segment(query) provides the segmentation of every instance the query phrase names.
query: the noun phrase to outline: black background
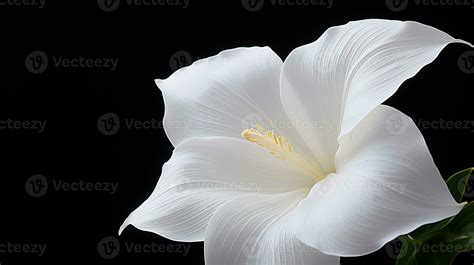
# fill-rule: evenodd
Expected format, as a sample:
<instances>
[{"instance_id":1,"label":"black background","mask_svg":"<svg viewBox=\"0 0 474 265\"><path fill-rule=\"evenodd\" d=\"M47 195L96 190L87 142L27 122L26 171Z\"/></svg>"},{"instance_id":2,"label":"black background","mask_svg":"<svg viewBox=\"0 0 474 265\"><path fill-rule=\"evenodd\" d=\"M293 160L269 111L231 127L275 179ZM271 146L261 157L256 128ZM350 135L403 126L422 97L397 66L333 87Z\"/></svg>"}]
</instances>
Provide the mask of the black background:
<instances>
[{"instance_id":1,"label":"black background","mask_svg":"<svg viewBox=\"0 0 474 265\"><path fill-rule=\"evenodd\" d=\"M447 6L409 2L405 10L395 12L383 1L334 1L333 6L293 6L273 5L267 0L262 9L255 12L247 11L240 0L208 2L191 0L188 9L172 6L129 6L123 1L117 9L109 12L102 10L96 1L46 1L44 8L40 9L22 4L18 6L0 6L1 38L0 119L29 120L47 120L47 129L40 133L30 130L0 130L2 159L0 171L0 196L1 210L0 243L47 244L46 252L41 258L32 253L0 253L1 265L32 263L101 264L168 264L172 261L185 264L203 264L203 243L192 243L189 255L171 251L163 253L128 253L124 246L125 242L165 244L175 246L175 242L129 227L119 238L116 233L126 216L148 197L158 180L162 164L168 160L173 149L162 129L144 130L129 130L123 125L116 135L105 136L97 128L98 118L105 113L114 112L122 119L161 120L164 110L161 94L153 80L169 76L175 68L173 53L190 54L186 63L213 55L224 49L246 46L269 46L284 59L293 48L316 40L328 27L364 18L382 18L417 21L434 26L454 36L474 43L472 31L473 8L463 5ZM416 120L437 121L441 119L453 121L473 121L471 102L473 96L474 74L463 73L458 64L459 55L470 49L465 45L455 44L447 47L433 63L422 69L418 75L404 83L399 90L386 104L396 107ZM442 175L447 177L454 172L474 165L473 138L474 125L463 129L420 127ZM54 67L52 56L70 58L118 58L118 69ZM118 192L112 195L103 191L55 191L52 182L60 180L68 182L119 183ZM394 260L384 248L366 257L342 259L342 264L394 264ZM46 52L50 61L46 70L37 74L31 73L24 64L27 55L37 50ZM36 174L42 174L48 179L49 187L47 194L35 199L24 190L29 178ZM105 236L116 236L122 247L119 255L111 260L99 256L98 245ZM473 264L473 256L467 253L457 257L455 264Z\"/></svg>"}]
</instances>

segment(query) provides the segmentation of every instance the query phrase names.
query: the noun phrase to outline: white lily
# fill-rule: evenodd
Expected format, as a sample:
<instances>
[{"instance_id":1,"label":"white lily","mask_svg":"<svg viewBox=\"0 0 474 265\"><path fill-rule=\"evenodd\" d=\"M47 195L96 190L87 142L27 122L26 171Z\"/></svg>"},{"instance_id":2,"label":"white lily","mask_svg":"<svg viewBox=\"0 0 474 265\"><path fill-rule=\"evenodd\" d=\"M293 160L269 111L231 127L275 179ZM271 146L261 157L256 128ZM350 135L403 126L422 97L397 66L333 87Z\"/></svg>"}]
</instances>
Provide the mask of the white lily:
<instances>
[{"instance_id":1,"label":"white lily","mask_svg":"<svg viewBox=\"0 0 474 265\"><path fill-rule=\"evenodd\" d=\"M172 240L189 242L204 241L206 265L245 264L307 264L330 265L339 263L339 256L359 256L375 251L391 240L422 225L456 215L464 207L454 200L433 161L422 135L410 118L393 108L381 104L394 93L405 80L413 76L424 66L434 60L448 43L468 43L454 38L439 30L419 23L382 20L361 20L330 28L316 42L296 48L284 62L268 47L239 48L227 50L177 71L165 80L157 80L157 84L162 91L166 106L164 121L166 132L175 149L171 158L163 167L162 174L152 195L126 219L120 230L131 224L141 230L153 232ZM390 127L393 120L401 129ZM250 117L254 117L255 122L245 122Z\"/></svg>"}]
</instances>

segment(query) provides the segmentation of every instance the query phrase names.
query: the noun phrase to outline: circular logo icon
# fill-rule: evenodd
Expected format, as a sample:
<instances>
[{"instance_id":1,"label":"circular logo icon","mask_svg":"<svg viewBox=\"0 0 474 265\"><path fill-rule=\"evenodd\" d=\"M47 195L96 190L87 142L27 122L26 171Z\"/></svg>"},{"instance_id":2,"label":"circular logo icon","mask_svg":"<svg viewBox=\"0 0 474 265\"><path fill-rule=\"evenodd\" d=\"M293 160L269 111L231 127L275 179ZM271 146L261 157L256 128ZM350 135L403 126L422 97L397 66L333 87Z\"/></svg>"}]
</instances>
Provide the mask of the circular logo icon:
<instances>
[{"instance_id":1,"label":"circular logo icon","mask_svg":"<svg viewBox=\"0 0 474 265\"><path fill-rule=\"evenodd\" d=\"M47 69L48 63L48 58L45 52L41 51L34 51L26 56L25 61L25 65L27 70L30 72L35 74L42 73Z\"/></svg>"},{"instance_id":2,"label":"circular logo icon","mask_svg":"<svg viewBox=\"0 0 474 265\"><path fill-rule=\"evenodd\" d=\"M474 174L471 173L471 174L467 180L468 181L461 180L458 185L458 189L462 194L464 191L464 197L467 198L473 198L474 196Z\"/></svg>"},{"instance_id":3,"label":"circular logo icon","mask_svg":"<svg viewBox=\"0 0 474 265\"><path fill-rule=\"evenodd\" d=\"M385 249L386 252L388 256L394 259L401 258L405 257L405 256L407 253L407 249L405 248L403 248L403 246L405 242L402 240L398 238L397 238L386 244Z\"/></svg>"},{"instance_id":4,"label":"circular logo icon","mask_svg":"<svg viewBox=\"0 0 474 265\"><path fill-rule=\"evenodd\" d=\"M27 193L28 194L33 197L37 197L35 198L41 197L45 195L48 189L48 183L46 177L42 175L34 175L27 179L25 183L25 189Z\"/></svg>"},{"instance_id":5,"label":"circular logo icon","mask_svg":"<svg viewBox=\"0 0 474 265\"><path fill-rule=\"evenodd\" d=\"M244 130L257 127L256 126L256 124L258 124L263 127L267 129L268 129L272 126L266 126L265 121L265 120L261 114L257 113L252 113L247 115L242 119L242 130Z\"/></svg>"},{"instance_id":6,"label":"circular logo icon","mask_svg":"<svg viewBox=\"0 0 474 265\"><path fill-rule=\"evenodd\" d=\"M97 249L98 253L102 258L107 259L112 259L118 256L120 252L120 244L119 240L115 237L111 236L108 236L99 241L97 245Z\"/></svg>"},{"instance_id":7,"label":"circular logo icon","mask_svg":"<svg viewBox=\"0 0 474 265\"><path fill-rule=\"evenodd\" d=\"M259 243L258 237L254 236L250 236L246 241L242 249L242 253L247 259L247 261L255 260L257 259L258 249L258 241Z\"/></svg>"},{"instance_id":8,"label":"circular logo icon","mask_svg":"<svg viewBox=\"0 0 474 265\"><path fill-rule=\"evenodd\" d=\"M323 197L329 197L336 193L337 187L337 183L336 179L333 174L330 174L320 181L316 183L312 189L314 189L315 190L310 192L315 192L318 196Z\"/></svg>"},{"instance_id":9,"label":"circular logo icon","mask_svg":"<svg viewBox=\"0 0 474 265\"><path fill-rule=\"evenodd\" d=\"M391 11L398 12L402 11L406 9L408 5L408 0L386 0L386 5Z\"/></svg>"},{"instance_id":10,"label":"circular logo icon","mask_svg":"<svg viewBox=\"0 0 474 265\"><path fill-rule=\"evenodd\" d=\"M192 58L190 53L186 51L179 51L175 53L170 57L169 62L170 68L174 71L175 71L183 67L188 66L192 63Z\"/></svg>"},{"instance_id":11,"label":"circular logo icon","mask_svg":"<svg viewBox=\"0 0 474 265\"><path fill-rule=\"evenodd\" d=\"M391 134L395 135L399 135L403 134L408 130L409 122L409 118L406 116L400 113L393 113L387 120L385 126L387 131Z\"/></svg>"},{"instance_id":12,"label":"circular logo icon","mask_svg":"<svg viewBox=\"0 0 474 265\"><path fill-rule=\"evenodd\" d=\"M258 11L262 9L264 5L264 0L241 0L242 4L242 5L247 11L254 12Z\"/></svg>"},{"instance_id":13,"label":"circular logo icon","mask_svg":"<svg viewBox=\"0 0 474 265\"><path fill-rule=\"evenodd\" d=\"M458 59L458 65L461 71L468 74L474 73L474 51L467 51L460 55L460 56Z\"/></svg>"},{"instance_id":14,"label":"circular logo icon","mask_svg":"<svg viewBox=\"0 0 474 265\"><path fill-rule=\"evenodd\" d=\"M100 9L106 12L111 12L117 10L120 4L120 0L97 0L98 5Z\"/></svg>"},{"instance_id":15,"label":"circular logo icon","mask_svg":"<svg viewBox=\"0 0 474 265\"><path fill-rule=\"evenodd\" d=\"M463 230L467 232L466 233L465 235L470 238L472 238L474 235L474 223L472 223L466 226L465 227Z\"/></svg>"},{"instance_id":16,"label":"circular logo icon","mask_svg":"<svg viewBox=\"0 0 474 265\"><path fill-rule=\"evenodd\" d=\"M107 113L105 114L104 114L98 119L97 124L98 129L103 135L107 135L108 136L116 134L120 128L120 120L118 115L114 113Z\"/></svg>"}]
</instances>

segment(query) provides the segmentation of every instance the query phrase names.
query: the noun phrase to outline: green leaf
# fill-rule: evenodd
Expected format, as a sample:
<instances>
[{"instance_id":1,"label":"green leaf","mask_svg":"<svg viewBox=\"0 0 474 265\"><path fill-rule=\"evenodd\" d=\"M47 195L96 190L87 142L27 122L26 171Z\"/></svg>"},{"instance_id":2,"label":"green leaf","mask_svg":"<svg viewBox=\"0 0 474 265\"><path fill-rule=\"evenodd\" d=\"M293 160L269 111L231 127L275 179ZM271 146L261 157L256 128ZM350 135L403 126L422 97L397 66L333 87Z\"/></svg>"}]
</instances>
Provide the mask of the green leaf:
<instances>
[{"instance_id":1,"label":"green leaf","mask_svg":"<svg viewBox=\"0 0 474 265\"><path fill-rule=\"evenodd\" d=\"M403 245L397 260L397 265L422 265L426 264L435 265L449 265L459 253L466 252L474 250L474 201L465 206L461 212L457 215L441 230L430 234L422 240L418 240L405 236L399 237Z\"/></svg>"},{"instance_id":2,"label":"green leaf","mask_svg":"<svg viewBox=\"0 0 474 265\"><path fill-rule=\"evenodd\" d=\"M474 250L474 203L472 202L463 208L463 210L451 220L447 226L440 231L431 236L425 241L420 242L421 248L417 255L417 261L423 264L438 264L442 265L451 264L452 260L460 253Z\"/></svg>"},{"instance_id":3,"label":"green leaf","mask_svg":"<svg viewBox=\"0 0 474 265\"><path fill-rule=\"evenodd\" d=\"M417 248L416 241L410 239L409 237L405 236L404 236L399 237L399 238L403 244L401 249L397 258L396 265L416 265L418 264L416 258Z\"/></svg>"},{"instance_id":4,"label":"green leaf","mask_svg":"<svg viewBox=\"0 0 474 265\"><path fill-rule=\"evenodd\" d=\"M469 168L467 169L466 169L456 173L449 178L446 182L449 189L451 193L457 202L461 202L463 198L469 179L470 176L474 168Z\"/></svg>"},{"instance_id":5,"label":"green leaf","mask_svg":"<svg viewBox=\"0 0 474 265\"><path fill-rule=\"evenodd\" d=\"M448 188L456 201L461 202L463 198L470 176L474 168L473 167L460 171L454 174L446 181ZM426 234L441 230L444 227L448 224L452 217L445 219L436 223L430 224L425 225L410 233L410 237L417 239L426 235Z\"/></svg>"},{"instance_id":6,"label":"green leaf","mask_svg":"<svg viewBox=\"0 0 474 265\"><path fill-rule=\"evenodd\" d=\"M435 265L449 265L459 253L466 252L474 250L474 202L465 205L461 211L456 216L441 221L437 223L425 225L410 234L399 237L403 244L397 259L397 265L422 265L426 264ZM453 175L447 181L447 185L454 198L459 202L462 200L473 168L469 168Z\"/></svg>"}]
</instances>

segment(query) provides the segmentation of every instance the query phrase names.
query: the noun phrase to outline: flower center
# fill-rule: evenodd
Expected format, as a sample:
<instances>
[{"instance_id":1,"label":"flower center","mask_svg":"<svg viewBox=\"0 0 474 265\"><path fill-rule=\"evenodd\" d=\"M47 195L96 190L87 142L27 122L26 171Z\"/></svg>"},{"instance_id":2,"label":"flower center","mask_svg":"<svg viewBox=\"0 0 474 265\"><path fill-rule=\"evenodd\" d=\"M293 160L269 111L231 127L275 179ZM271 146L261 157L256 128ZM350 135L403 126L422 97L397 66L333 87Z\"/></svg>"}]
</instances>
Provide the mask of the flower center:
<instances>
[{"instance_id":1,"label":"flower center","mask_svg":"<svg viewBox=\"0 0 474 265\"><path fill-rule=\"evenodd\" d=\"M299 167L303 169L309 174L317 181L319 181L324 178L325 174L320 168L311 163L302 156L298 154L284 136L280 136L275 134L273 130L267 130L260 125L256 123L256 129L252 128L242 131L242 137L247 140L265 148L273 155L280 159L289 161L293 163Z\"/></svg>"}]
</instances>

